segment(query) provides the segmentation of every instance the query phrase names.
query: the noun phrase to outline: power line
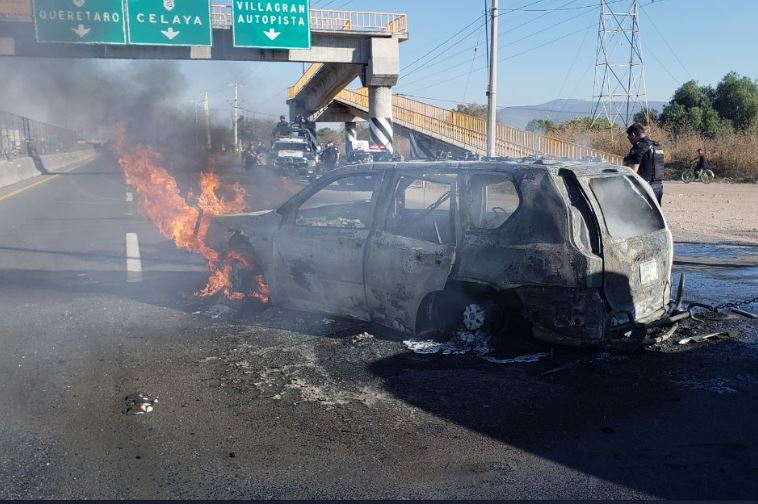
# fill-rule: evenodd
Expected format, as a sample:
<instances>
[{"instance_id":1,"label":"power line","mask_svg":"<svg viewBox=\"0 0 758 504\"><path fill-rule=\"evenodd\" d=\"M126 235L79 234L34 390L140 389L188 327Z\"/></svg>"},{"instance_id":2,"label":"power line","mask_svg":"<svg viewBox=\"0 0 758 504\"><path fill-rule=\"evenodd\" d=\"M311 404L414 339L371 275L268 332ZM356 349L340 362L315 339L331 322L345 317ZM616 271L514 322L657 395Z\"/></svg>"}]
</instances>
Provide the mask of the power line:
<instances>
[{"instance_id":1,"label":"power line","mask_svg":"<svg viewBox=\"0 0 758 504\"><path fill-rule=\"evenodd\" d=\"M470 23L465 26L457 32L431 50L426 53L401 69L401 72L413 66L427 56L442 48L442 47L473 25L479 22L484 16L483 14L480 14Z\"/></svg>"},{"instance_id":2,"label":"power line","mask_svg":"<svg viewBox=\"0 0 758 504\"><path fill-rule=\"evenodd\" d=\"M544 43L521 52L520 53L512 54L498 60L500 62L506 61L529 53L536 50L566 38L582 31L592 28L595 24L586 26L559 37L550 40ZM463 73L454 75L442 81L437 82L432 86L426 86L429 87L433 87L452 81L467 75L468 71ZM442 72L437 72L437 73L429 75L424 78L405 84L409 86L424 81L428 81L428 78ZM483 66L474 70L477 71L482 70L487 68L487 66ZM442 71L448 71L446 69Z\"/></svg>"},{"instance_id":3,"label":"power line","mask_svg":"<svg viewBox=\"0 0 758 504\"><path fill-rule=\"evenodd\" d=\"M419 71L441 63L445 63L447 61L441 61L437 63L433 63L434 61L443 56L449 59L464 52L470 51L471 47L470 45L469 47L463 50L455 53L451 55L444 52L441 52L429 59L423 64L410 71L403 74L400 78L401 79ZM481 30L486 22L486 18L482 23L482 24L475 27L468 33L456 42L461 42L476 34L481 34Z\"/></svg>"},{"instance_id":4,"label":"power line","mask_svg":"<svg viewBox=\"0 0 758 504\"><path fill-rule=\"evenodd\" d=\"M460 51L450 54L441 53L426 64L408 73L401 76L400 80L415 72L424 68L430 68L443 63L448 63L453 58L461 54L468 53L474 46L470 46ZM531 33L514 41L504 43L499 45L499 49L505 49L507 45L518 43L555 28L572 20L590 13L583 12L576 15L555 23L543 29ZM427 76L430 77L444 72L451 68L455 68L459 63L455 63L438 72ZM433 64L432 61L443 54L446 56L446 61L441 61ZM572 0L562 5L567 5L579 0ZM413 85L421 80L415 80L408 84ZM473 67L474 61L477 57L476 54L471 66ZM539 18L535 19L526 23L527 24ZM472 68L469 74L473 72Z\"/></svg>"},{"instance_id":5,"label":"power line","mask_svg":"<svg viewBox=\"0 0 758 504\"><path fill-rule=\"evenodd\" d=\"M691 73L687 69L661 32L658 28L653 19L653 16L648 15L644 9L641 9L642 13L646 16L646 18L651 24L660 37L671 52L674 57L685 72L689 76L691 80L695 80ZM652 4L653 3L645 4L648 6Z\"/></svg>"}]
</instances>

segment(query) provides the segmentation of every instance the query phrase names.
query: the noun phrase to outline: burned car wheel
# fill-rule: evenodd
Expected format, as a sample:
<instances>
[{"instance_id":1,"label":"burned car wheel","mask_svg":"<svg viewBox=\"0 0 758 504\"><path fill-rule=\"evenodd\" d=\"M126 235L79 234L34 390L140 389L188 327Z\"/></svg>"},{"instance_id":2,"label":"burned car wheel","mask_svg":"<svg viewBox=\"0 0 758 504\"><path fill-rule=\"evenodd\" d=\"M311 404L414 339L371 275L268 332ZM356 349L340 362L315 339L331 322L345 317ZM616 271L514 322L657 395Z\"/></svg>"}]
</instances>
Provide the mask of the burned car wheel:
<instances>
[{"instance_id":1,"label":"burned car wheel","mask_svg":"<svg viewBox=\"0 0 758 504\"><path fill-rule=\"evenodd\" d=\"M429 334L434 333L445 339L459 330L473 332L482 331L486 333L494 340L500 338L503 334L508 321L505 311L487 295L478 296L457 290L451 290L437 293L431 301L432 305L423 310L424 319L421 325L422 331Z\"/></svg>"},{"instance_id":2,"label":"burned car wheel","mask_svg":"<svg viewBox=\"0 0 758 504\"><path fill-rule=\"evenodd\" d=\"M465 329L472 332L479 331L483 331L488 334L491 338L496 338L504 328L505 320L503 311L495 302L472 299L464 306L462 314L462 322Z\"/></svg>"}]
</instances>

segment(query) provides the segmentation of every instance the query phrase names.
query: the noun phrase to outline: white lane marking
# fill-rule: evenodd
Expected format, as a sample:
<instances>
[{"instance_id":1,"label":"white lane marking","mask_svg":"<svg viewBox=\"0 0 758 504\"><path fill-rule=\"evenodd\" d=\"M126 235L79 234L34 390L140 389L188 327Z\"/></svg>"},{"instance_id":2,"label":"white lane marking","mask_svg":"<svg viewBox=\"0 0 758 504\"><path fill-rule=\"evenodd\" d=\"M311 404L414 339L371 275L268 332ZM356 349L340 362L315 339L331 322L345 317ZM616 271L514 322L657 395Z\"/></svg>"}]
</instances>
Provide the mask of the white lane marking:
<instances>
[{"instance_id":1,"label":"white lane marking","mask_svg":"<svg viewBox=\"0 0 758 504\"><path fill-rule=\"evenodd\" d=\"M126 260L127 282L142 282L142 266L140 254L138 237L136 233L126 233Z\"/></svg>"},{"instance_id":2,"label":"white lane marking","mask_svg":"<svg viewBox=\"0 0 758 504\"><path fill-rule=\"evenodd\" d=\"M133 193L131 192L126 192L126 202L132 202L133 200Z\"/></svg>"}]
</instances>

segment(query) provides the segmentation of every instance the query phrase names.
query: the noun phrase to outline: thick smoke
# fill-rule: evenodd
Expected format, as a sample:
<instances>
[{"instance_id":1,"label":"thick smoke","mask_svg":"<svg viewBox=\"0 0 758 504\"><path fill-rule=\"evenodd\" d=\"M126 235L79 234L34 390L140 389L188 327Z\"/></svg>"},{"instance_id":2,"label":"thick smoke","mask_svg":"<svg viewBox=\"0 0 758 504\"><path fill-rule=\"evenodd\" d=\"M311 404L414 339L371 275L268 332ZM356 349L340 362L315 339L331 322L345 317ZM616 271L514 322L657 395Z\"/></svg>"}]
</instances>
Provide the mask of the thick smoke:
<instances>
[{"instance_id":1,"label":"thick smoke","mask_svg":"<svg viewBox=\"0 0 758 504\"><path fill-rule=\"evenodd\" d=\"M177 101L187 82L177 62L116 61L0 58L0 73L3 77L3 85L0 89L0 110L6 111L80 131L87 137L106 136L116 122L124 123L130 141L167 147L191 141L194 133L194 117L188 109L189 105L177 106Z\"/></svg>"}]
</instances>

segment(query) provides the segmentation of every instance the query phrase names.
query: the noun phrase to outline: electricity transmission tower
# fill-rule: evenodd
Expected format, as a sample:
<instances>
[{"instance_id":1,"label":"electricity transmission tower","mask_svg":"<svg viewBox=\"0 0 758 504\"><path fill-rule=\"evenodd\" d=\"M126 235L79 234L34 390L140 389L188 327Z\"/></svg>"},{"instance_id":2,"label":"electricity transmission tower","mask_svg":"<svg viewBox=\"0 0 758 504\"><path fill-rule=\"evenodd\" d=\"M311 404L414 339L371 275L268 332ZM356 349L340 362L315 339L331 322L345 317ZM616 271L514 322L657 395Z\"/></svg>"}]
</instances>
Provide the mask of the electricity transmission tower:
<instances>
[{"instance_id":1,"label":"electricity transmission tower","mask_svg":"<svg viewBox=\"0 0 758 504\"><path fill-rule=\"evenodd\" d=\"M633 122L634 115L641 110L648 111L647 95L639 29L639 0L629 0L627 9L615 11L608 4L618 5L619 1L600 0L601 13L599 22L593 95L594 106L592 115L594 122L604 117L610 124L618 123L628 126Z\"/></svg>"}]
</instances>

